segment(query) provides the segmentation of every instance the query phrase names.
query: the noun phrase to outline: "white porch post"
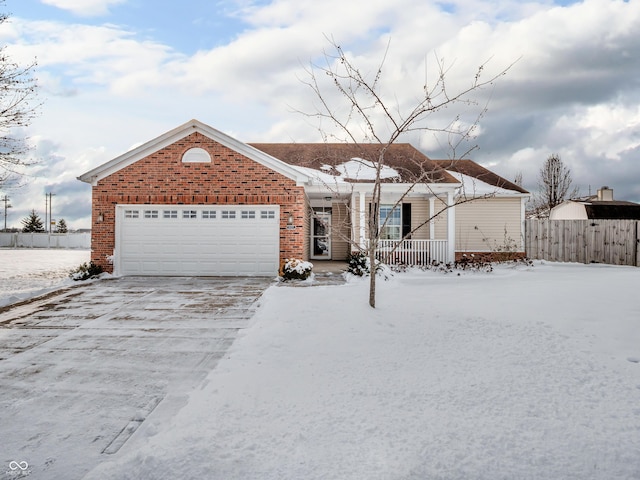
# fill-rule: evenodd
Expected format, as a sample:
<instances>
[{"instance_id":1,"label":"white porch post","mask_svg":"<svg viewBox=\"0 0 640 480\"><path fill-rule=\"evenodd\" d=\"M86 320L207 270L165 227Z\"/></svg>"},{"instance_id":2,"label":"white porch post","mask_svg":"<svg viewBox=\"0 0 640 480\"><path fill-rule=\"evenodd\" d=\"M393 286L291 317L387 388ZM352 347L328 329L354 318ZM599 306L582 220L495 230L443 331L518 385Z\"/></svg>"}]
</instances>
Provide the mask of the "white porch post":
<instances>
[{"instance_id":1,"label":"white porch post","mask_svg":"<svg viewBox=\"0 0 640 480\"><path fill-rule=\"evenodd\" d=\"M429 217L431 220L429 223L429 239L434 241L435 237L435 221L434 217L435 211L435 197L431 196L428 200L429 200Z\"/></svg>"},{"instance_id":2,"label":"white porch post","mask_svg":"<svg viewBox=\"0 0 640 480\"><path fill-rule=\"evenodd\" d=\"M454 192L449 191L447 194L447 244L448 249L447 256L447 262L455 262L455 205Z\"/></svg>"},{"instance_id":3,"label":"white porch post","mask_svg":"<svg viewBox=\"0 0 640 480\"><path fill-rule=\"evenodd\" d=\"M526 251L526 205L528 198L524 197L521 200L521 251Z\"/></svg>"},{"instance_id":4,"label":"white porch post","mask_svg":"<svg viewBox=\"0 0 640 480\"><path fill-rule=\"evenodd\" d=\"M365 192L361 190L359 197L359 244L362 249L366 248L365 247L365 240L366 236L365 234L366 230L365 229L366 225L365 204Z\"/></svg>"}]
</instances>

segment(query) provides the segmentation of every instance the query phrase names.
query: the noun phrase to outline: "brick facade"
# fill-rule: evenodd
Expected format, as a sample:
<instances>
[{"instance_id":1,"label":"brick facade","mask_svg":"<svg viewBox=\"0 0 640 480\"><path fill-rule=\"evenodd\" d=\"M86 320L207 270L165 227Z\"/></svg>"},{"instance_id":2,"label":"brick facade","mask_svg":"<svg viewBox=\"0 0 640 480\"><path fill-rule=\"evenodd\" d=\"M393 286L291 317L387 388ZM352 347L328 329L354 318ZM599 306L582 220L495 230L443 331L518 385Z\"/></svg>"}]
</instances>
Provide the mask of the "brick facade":
<instances>
[{"instance_id":1,"label":"brick facade","mask_svg":"<svg viewBox=\"0 0 640 480\"><path fill-rule=\"evenodd\" d=\"M98 181L92 191L92 261L109 271L113 271L108 259L115 251L115 206L119 204L152 204L175 205L185 204L212 205L256 205L261 204L280 205L280 260L293 257L306 259L308 255L308 228L305 191L303 186L297 186L295 181L250 159L243 155L218 143L204 135L196 132L129 165ZM182 163L182 157L185 152L194 147L205 149L211 157L211 163ZM287 229L289 215L294 217L295 229Z\"/></svg>"}]
</instances>

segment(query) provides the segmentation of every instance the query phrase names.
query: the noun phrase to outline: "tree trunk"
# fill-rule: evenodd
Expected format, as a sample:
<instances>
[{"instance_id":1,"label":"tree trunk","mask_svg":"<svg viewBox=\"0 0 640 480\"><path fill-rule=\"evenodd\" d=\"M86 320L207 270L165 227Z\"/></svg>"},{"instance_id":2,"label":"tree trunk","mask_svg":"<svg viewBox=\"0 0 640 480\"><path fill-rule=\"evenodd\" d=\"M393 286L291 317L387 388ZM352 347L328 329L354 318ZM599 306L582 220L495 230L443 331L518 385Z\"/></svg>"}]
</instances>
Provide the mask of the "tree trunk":
<instances>
[{"instance_id":1,"label":"tree trunk","mask_svg":"<svg viewBox=\"0 0 640 480\"><path fill-rule=\"evenodd\" d=\"M376 246L378 246L373 244L378 242L371 241L369 250L370 270L370 275L369 298L369 305L373 308L375 308L376 290L376 275L375 252Z\"/></svg>"}]
</instances>

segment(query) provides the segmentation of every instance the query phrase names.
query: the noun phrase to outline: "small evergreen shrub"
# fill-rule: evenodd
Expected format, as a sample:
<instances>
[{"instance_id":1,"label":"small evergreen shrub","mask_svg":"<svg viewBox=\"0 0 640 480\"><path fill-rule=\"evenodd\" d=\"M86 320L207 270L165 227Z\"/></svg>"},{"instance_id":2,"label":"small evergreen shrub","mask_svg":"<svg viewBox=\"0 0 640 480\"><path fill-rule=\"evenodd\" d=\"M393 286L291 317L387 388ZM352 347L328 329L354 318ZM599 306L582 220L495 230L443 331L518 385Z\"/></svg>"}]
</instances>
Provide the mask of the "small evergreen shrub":
<instances>
[{"instance_id":1,"label":"small evergreen shrub","mask_svg":"<svg viewBox=\"0 0 640 480\"><path fill-rule=\"evenodd\" d=\"M297 259L285 259L285 260L281 268L280 275L284 280L306 280L312 274L313 263Z\"/></svg>"},{"instance_id":2,"label":"small evergreen shrub","mask_svg":"<svg viewBox=\"0 0 640 480\"><path fill-rule=\"evenodd\" d=\"M86 280L95 277L99 275L104 271L102 267L98 265L91 261L92 262L82 264L74 270L70 272L69 277L75 281Z\"/></svg>"},{"instance_id":3,"label":"small evergreen shrub","mask_svg":"<svg viewBox=\"0 0 640 480\"><path fill-rule=\"evenodd\" d=\"M362 276L370 274L369 262L369 258L365 253L361 252L356 252L349 255L347 272L357 276Z\"/></svg>"}]
</instances>

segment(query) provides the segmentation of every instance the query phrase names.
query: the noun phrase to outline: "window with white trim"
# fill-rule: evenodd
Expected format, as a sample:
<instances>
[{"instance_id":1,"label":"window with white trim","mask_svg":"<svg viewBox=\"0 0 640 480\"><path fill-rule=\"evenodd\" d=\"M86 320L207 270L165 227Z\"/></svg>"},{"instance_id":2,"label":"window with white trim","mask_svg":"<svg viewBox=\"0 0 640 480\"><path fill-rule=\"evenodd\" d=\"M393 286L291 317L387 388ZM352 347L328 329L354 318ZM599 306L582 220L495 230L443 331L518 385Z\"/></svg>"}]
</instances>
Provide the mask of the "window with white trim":
<instances>
[{"instance_id":1,"label":"window with white trim","mask_svg":"<svg viewBox=\"0 0 640 480\"><path fill-rule=\"evenodd\" d=\"M224 219L235 219L236 217L236 211L232 210L222 210L221 214L221 218Z\"/></svg>"},{"instance_id":2,"label":"window with white trim","mask_svg":"<svg viewBox=\"0 0 640 480\"><path fill-rule=\"evenodd\" d=\"M275 217L275 211L271 210L262 210L261 213L261 219L274 219Z\"/></svg>"},{"instance_id":3,"label":"window with white trim","mask_svg":"<svg viewBox=\"0 0 640 480\"><path fill-rule=\"evenodd\" d=\"M202 218L205 219L215 219L216 217L216 211L214 210L203 210L202 213Z\"/></svg>"},{"instance_id":4,"label":"window with white trim","mask_svg":"<svg viewBox=\"0 0 640 480\"><path fill-rule=\"evenodd\" d=\"M244 209L241 213L241 218L244 219L255 219L256 217L255 212L254 210L250 210L246 211Z\"/></svg>"},{"instance_id":5,"label":"window with white trim","mask_svg":"<svg viewBox=\"0 0 640 480\"><path fill-rule=\"evenodd\" d=\"M178 211L176 210L164 210L163 213L163 218L166 219L177 219L178 217Z\"/></svg>"},{"instance_id":6,"label":"window with white trim","mask_svg":"<svg viewBox=\"0 0 640 480\"><path fill-rule=\"evenodd\" d=\"M139 211L137 210L125 210L124 214L125 218L139 218Z\"/></svg>"},{"instance_id":7,"label":"window with white trim","mask_svg":"<svg viewBox=\"0 0 640 480\"><path fill-rule=\"evenodd\" d=\"M182 213L182 218L185 219L193 219L197 218L197 211L195 210L183 210Z\"/></svg>"},{"instance_id":8,"label":"window with white trim","mask_svg":"<svg viewBox=\"0 0 640 480\"><path fill-rule=\"evenodd\" d=\"M380 239L397 240L401 239L402 222L401 219L401 208L398 204L394 209L394 205L386 205L382 204L379 211Z\"/></svg>"},{"instance_id":9,"label":"window with white trim","mask_svg":"<svg viewBox=\"0 0 640 480\"><path fill-rule=\"evenodd\" d=\"M158 210L145 210L144 213L144 218L151 219L159 218L158 217Z\"/></svg>"},{"instance_id":10,"label":"window with white trim","mask_svg":"<svg viewBox=\"0 0 640 480\"><path fill-rule=\"evenodd\" d=\"M209 153L205 150L201 148L191 148L184 153L182 157L182 163L211 163L211 157Z\"/></svg>"}]
</instances>

